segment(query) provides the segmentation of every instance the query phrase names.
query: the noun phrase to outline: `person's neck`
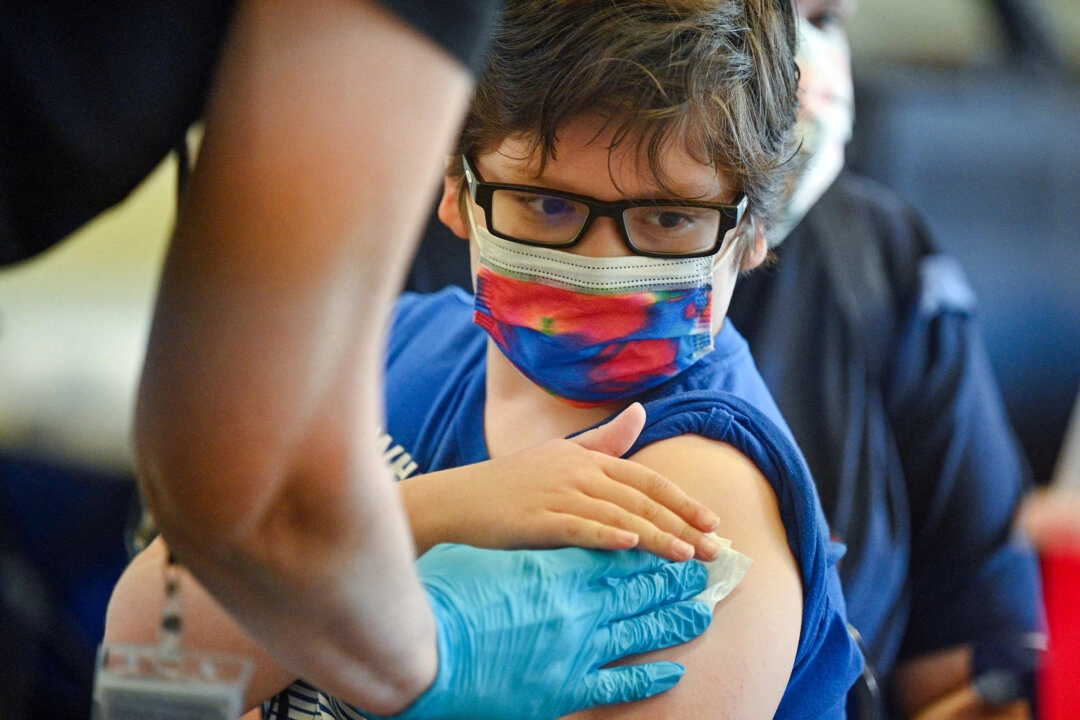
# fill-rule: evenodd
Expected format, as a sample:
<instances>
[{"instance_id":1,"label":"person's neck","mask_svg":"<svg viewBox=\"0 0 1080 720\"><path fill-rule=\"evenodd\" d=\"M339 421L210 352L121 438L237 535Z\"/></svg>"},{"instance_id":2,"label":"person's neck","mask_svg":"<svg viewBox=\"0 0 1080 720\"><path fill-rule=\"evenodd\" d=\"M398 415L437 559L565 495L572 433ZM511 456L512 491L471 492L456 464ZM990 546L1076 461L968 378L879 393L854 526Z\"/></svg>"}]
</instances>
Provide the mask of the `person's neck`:
<instances>
[{"instance_id":1,"label":"person's neck","mask_svg":"<svg viewBox=\"0 0 1080 720\"><path fill-rule=\"evenodd\" d=\"M489 455L493 458L513 453L552 439L563 438L600 422L629 405L629 400L591 408L574 407L555 397L525 377L503 354L493 342L489 341L487 356L486 392L484 428Z\"/></svg>"}]
</instances>

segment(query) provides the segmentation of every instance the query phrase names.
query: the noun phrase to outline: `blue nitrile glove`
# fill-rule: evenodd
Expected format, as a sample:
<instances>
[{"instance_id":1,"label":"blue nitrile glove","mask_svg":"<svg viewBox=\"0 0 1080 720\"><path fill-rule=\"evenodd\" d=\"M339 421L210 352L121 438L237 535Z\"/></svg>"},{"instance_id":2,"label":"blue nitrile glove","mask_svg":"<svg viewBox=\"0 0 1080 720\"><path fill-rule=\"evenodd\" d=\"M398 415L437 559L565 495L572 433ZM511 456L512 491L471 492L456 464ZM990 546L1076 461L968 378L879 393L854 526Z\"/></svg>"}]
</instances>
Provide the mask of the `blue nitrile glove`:
<instances>
[{"instance_id":1,"label":"blue nitrile glove","mask_svg":"<svg viewBox=\"0 0 1080 720\"><path fill-rule=\"evenodd\" d=\"M700 562L673 563L639 551L611 552L575 549L503 551L445 544L435 546L416 563L438 623L439 670L432 687L395 720L511 719L548 720L591 707L641 699L671 689L686 670L674 662L659 662L609 669L600 669L619 658L683 643L703 633L713 616L705 604L686 600L705 589L707 574Z\"/></svg>"}]
</instances>

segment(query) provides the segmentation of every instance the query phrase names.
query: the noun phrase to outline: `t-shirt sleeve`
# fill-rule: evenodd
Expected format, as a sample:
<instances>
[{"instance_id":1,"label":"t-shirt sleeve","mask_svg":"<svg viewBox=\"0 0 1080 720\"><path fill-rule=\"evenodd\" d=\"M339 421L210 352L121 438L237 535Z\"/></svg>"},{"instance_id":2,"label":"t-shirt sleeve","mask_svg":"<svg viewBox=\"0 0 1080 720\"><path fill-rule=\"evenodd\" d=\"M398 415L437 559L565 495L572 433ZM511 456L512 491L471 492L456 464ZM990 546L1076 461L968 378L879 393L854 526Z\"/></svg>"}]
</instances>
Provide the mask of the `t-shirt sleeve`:
<instances>
[{"instance_id":1,"label":"t-shirt sleeve","mask_svg":"<svg viewBox=\"0 0 1080 720\"><path fill-rule=\"evenodd\" d=\"M380 4L414 27L468 67L477 75L480 71L494 25L504 5L504 0L379 0Z\"/></svg>"}]
</instances>

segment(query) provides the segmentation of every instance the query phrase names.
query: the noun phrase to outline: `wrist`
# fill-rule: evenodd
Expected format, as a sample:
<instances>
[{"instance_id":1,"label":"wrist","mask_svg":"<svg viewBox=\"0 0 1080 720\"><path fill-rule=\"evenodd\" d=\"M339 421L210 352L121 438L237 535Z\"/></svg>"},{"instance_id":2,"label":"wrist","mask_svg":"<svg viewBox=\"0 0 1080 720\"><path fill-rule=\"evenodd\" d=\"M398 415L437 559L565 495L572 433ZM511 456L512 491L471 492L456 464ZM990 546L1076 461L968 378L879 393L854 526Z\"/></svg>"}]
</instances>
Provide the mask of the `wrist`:
<instances>
[{"instance_id":1,"label":"wrist","mask_svg":"<svg viewBox=\"0 0 1080 720\"><path fill-rule=\"evenodd\" d=\"M454 537L455 522L452 516L454 509L464 503L460 497L446 492L452 471L440 471L433 473L414 477L398 483L403 504L407 513L418 558L440 543L464 541Z\"/></svg>"}]
</instances>

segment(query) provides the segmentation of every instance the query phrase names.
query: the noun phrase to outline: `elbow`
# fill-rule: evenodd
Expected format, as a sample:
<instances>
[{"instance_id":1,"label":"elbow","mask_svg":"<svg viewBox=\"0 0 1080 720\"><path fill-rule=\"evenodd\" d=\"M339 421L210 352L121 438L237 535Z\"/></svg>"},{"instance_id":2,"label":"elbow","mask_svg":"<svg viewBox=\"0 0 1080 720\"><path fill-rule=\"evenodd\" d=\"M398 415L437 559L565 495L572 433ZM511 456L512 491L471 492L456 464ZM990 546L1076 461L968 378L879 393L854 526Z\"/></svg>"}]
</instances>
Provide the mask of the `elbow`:
<instances>
[{"instance_id":1,"label":"elbow","mask_svg":"<svg viewBox=\"0 0 1080 720\"><path fill-rule=\"evenodd\" d=\"M189 432L174 422L137 422L135 432L135 466L142 494L158 528L179 552L220 552L243 543L258 523L260 494L251 490L270 487L275 483L274 475L265 462L259 463L252 452L243 452L244 444L211 437L207 433Z\"/></svg>"}]
</instances>

